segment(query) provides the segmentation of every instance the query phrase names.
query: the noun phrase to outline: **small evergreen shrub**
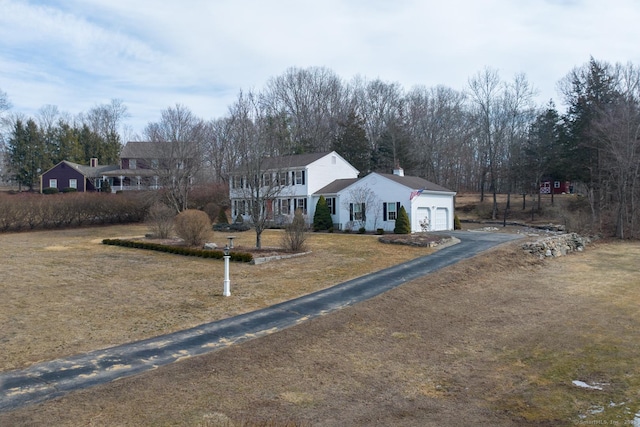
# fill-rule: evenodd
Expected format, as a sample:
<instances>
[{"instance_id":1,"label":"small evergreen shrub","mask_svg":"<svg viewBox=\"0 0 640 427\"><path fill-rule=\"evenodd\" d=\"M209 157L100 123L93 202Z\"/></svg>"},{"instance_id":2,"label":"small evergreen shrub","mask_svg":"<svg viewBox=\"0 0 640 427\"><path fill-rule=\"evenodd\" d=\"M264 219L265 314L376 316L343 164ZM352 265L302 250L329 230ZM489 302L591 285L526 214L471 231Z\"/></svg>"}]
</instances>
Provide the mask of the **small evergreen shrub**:
<instances>
[{"instance_id":1,"label":"small evergreen shrub","mask_svg":"<svg viewBox=\"0 0 640 427\"><path fill-rule=\"evenodd\" d=\"M454 229L457 230L461 230L461 223L459 218L456 213L454 216Z\"/></svg>"},{"instance_id":2,"label":"small evergreen shrub","mask_svg":"<svg viewBox=\"0 0 640 427\"><path fill-rule=\"evenodd\" d=\"M174 220L174 230L178 237L182 238L187 245L192 246L202 246L210 235L211 231L211 223L208 215L203 211L192 209L188 209L178 214Z\"/></svg>"},{"instance_id":3,"label":"small evergreen shrub","mask_svg":"<svg viewBox=\"0 0 640 427\"><path fill-rule=\"evenodd\" d=\"M376 234L379 235L383 235L384 233L384 229L382 228L377 228L376 230Z\"/></svg>"},{"instance_id":4,"label":"small evergreen shrub","mask_svg":"<svg viewBox=\"0 0 640 427\"><path fill-rule=\"evenodd\" d=\"M358 233L361 234L365 234L366 230L365 227L361 227L358 229Z\"/></svg>"},{"instance_id":5,"label":"small evergreen shrub","mask_svg":"<svg viewBox=\"0 0 640 427\"><path fill-rule=\"evenodd\" d=\"M216 222L219 224L229 224L228 218L227 217L226 212L224 207L221 207L219 210Z\"/></svg>"},{"instance_id":6,"label":"small evergreen shrub","mask_svg":"<svg viewBox=\"0 0 640 427\"><path fill-rule=\"evenodd\" d=\"M394 234L410 234L411 230L409 218L404 206L401 206L395 223Z\"/></svg>"},{"instance_id":7,"label":"small evergreen shrub","mask_svg":"<svg viewBox=\"0 0 640 427\"><path fill-rule=\"evenodd\" d=\"M313 227L313 231L318 231L327 230L333 226L333 221L331 217L331 213L325 198L321 195L316 205L316 209L314 214Z\"/></svg>"}]
</instances>

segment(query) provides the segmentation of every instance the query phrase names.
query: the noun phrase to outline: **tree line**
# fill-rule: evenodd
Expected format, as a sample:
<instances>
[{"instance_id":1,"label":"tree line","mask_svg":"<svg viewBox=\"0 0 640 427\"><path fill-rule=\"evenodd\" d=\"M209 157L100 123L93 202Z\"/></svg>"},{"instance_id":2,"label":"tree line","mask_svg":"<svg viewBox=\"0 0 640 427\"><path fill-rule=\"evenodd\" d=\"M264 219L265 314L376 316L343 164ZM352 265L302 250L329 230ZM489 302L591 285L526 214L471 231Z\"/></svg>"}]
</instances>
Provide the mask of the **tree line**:
<instances>
[{"instance_id":1,"label":"tree line","mask_svg":"<svg viewBox=\"0 0 640 427\"><path fill-rule=\"evenodd\" d=\"M429 87L417 86L405 91L399 84L358 76L346 82L326 67L292 68L269 80L262 90L240 91L225 116L208 120L197 117L185 106L178 104L163 111L158 122L150 123L138 138L151 141L171 142L176 148L203 160L188 175L215 182L226 182L230 172L245 164L260 165L259 159L264 157L335 150L365 175L372 171L388 173L396 166L402 166L406 174L419 176L459 192L477 192L493 196L493 217L497 217L496 193L537 194L542 179L571 181L576 191L585 196L589 203L594 231L614 234L622 238L639 236L638 211L639 186L640 70L635 64L612 64L591 58L588 62L571 70L558 84L566 111L559 111L552 100L541 106L534 104L535 89L523 73L505 81L494 68L486 68L469 77L466 88L458 90L443 86ZM13 148L9 137L8 152Z\"/></svg>"}]
</instances>

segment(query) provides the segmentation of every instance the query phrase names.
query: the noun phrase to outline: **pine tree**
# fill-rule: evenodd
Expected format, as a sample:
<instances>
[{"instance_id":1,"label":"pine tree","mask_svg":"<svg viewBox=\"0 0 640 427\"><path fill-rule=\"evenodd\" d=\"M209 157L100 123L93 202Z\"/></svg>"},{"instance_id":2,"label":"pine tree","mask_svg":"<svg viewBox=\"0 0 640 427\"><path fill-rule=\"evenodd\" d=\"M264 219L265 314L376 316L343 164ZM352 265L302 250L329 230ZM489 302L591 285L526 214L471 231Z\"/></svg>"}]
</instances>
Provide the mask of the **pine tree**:
<instances>
[{"instance_id":1,"label":"pine tree","mask_svg":"<svg viewBox=\"0 0 640 427\"><path fill-rule=\"evenodd\" d=\"M398 213L398 216L395 223L394 234L410 234L411 232L410 220L404 206L401 206Z\"/></svg>"},{"instance_id":2,"label":"pine tree","mask_svg":"<svg viewBox=\"0 0 640 427\"><path fill-rule=\"evenodd\" d=\"M37 180L40 173L51 167L51 163L45 149L43 139L35 121L29 119L25 126L21 120L17 120L13 131L9 140L9 160L10 166L19 184L28 186L31 191Z\"/></svg>"},{"instance_id":3,"label":"pine tree","mask_svg":"<svg viewBox=\"0 0 640 427\"><path fill-rule=\"evenodd\" d=\"M333 226L333 222L330 211L328 205L324 196L320 196L315 210L313 223L313 227L314 231L329 230Z\"/></svg>"},{"instance_id":4,"label":"pine tree","mask_svg":"<svg viewBox=\"0 0 640 427\"><path fill-rule=\"evenodd\" d=\"M368 173L371 169L371 150L364 127L364 122L355 112L351 112L348 116L347 121L339 123L340 128L339 135L334 138L332 148L363 174Z\"/></svg>"},{"instance_id":5,"label":"pine tree","mask_svg":"<svg viewBox=\"0 0 640 427\"><path fill-rule=\"evenodd\" d=\"M221 207L218 214L217 221L218 224L229 224L228 217L227 219L226 211L224 207Z\"/></svg>"}]
</instances>

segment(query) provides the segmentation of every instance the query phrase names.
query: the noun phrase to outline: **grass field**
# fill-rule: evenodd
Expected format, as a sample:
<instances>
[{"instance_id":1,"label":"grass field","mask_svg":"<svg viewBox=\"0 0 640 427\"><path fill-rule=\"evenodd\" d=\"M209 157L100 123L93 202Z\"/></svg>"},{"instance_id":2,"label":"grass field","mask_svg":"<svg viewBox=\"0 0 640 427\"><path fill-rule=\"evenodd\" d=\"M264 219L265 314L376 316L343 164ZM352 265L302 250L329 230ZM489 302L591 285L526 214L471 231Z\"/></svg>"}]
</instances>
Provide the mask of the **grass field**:
<instances>
[{"instance_id":1,"label":"grass field","mask_svg":"<svg viewBox=\"0 0 640 427\"><path fill-rule=\"evenodd\" d=\"M510 426L631 425L640 419L640 244L636 242L596 242L583 253L544 261L524 253L517 241L409 283L370 300L268 336L142 374L0 415L0 425L112 426L169 425L220 426L410 426L475 425ZM222 298L221 262L146 253L100 245L99 239L144 234L144 228L119 226L85 230L2 235L3 277L0 313L3 329L0 333L3 369L164 332L252 309L424 254L426 249L380 245L373 236L312 234L309 241L312 255L255 266L232 264L232 297ZM267 234L266 246L277 243L277 232ZM83 253L87 264L71 262ZM239 236L250 244L253 233ZM213 239L224 244L224 235Z\"/></svg>"}]
</instances>

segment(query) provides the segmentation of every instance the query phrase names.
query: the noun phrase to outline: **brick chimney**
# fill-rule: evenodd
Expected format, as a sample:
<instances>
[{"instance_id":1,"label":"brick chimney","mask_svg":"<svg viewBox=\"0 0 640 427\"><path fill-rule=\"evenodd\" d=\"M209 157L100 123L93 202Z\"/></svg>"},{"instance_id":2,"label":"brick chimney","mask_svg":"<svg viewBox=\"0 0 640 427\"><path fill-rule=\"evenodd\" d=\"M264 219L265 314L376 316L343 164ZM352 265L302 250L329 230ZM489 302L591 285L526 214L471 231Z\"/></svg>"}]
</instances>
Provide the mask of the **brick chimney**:
<instances>
[{"instance_id":1,"label":"brick chimney","mask_svg":"<svg viewBox=\"0 0 640 427\"><path fill-rule=\"evenodd\" d=\"M393 171L393 174L399 176L404 176L404 170L399 165L396 165Z\"/></svg>"}]
</instances>

